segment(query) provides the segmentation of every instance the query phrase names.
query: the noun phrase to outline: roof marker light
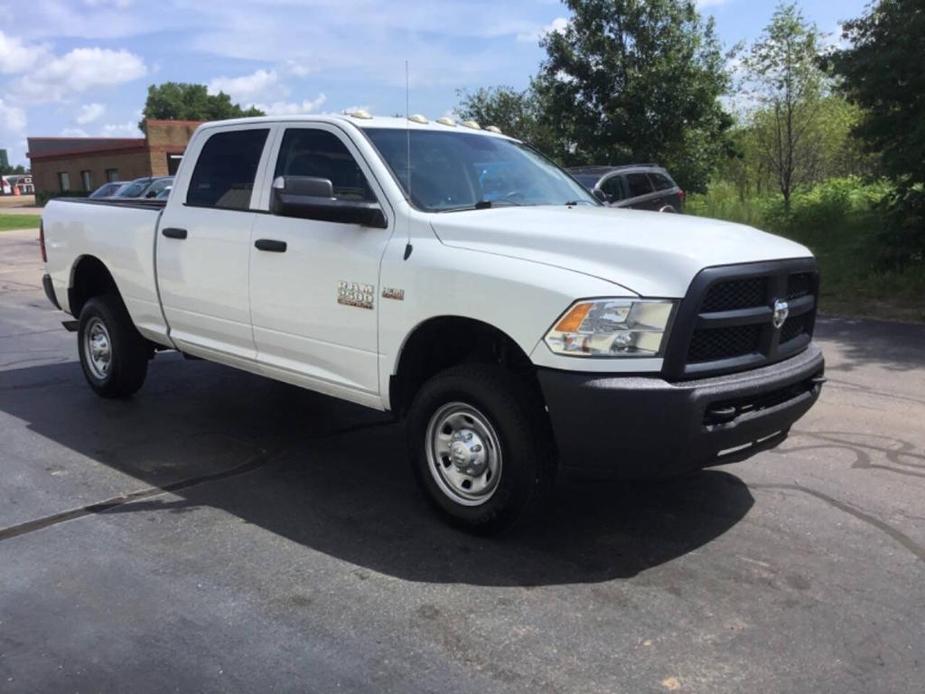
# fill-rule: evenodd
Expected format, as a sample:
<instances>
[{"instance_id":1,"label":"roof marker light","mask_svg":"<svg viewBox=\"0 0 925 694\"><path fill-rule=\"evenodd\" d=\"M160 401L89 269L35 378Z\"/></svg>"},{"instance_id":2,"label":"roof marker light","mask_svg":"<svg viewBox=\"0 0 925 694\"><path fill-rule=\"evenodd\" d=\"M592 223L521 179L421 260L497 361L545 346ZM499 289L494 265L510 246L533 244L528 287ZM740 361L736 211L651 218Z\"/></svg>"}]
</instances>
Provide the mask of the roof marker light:
<instances>
[{"instance_id":1,"label":"roof marker light","mask_svg":"<svg viewBox=\"0 0 925 694\"><path fill-rule=\"evenodd\" d=\"M490 125L485 128L486 131L491 132L497 134L502 134L502 132L500 128L494 125Z\"/></svg>"},{"instance_id":2,"label":"roof marker light","mask_svg":"<svg viewBox=\"0 0 925 694\"><path fill-rule=\"evenodd\" d=\"M422 124L426 124L429 122L426 116L419 114L413 114L408 116L408 120L415 123Z\"/></svg>"},{"instance_id":3,"label":"roof marker light","mask_svg":"<svg viewBox=\"0 0 925 694\"><path fill-rule=\"evenodd\" d=\"M444 116L446 117L437 118L436 122L439 124L452 127L455 127L456 123L452 118Z\"/></svg>"},{"instance_id":4,"label":"roof marker light","mask_svg":"<svg viewBox=\"0 0 925 694\"><path fill-rule=\"evenodd\" d=\"M374 117L367 110L363 109L357 109L345 113L347 116L352 117L359 119L371 119Z\"/></svg>"},{"instance_id":5,"label":"roof marker light","mask_svg":"<svg viewBox=\"0 0 925 694\"><path fill-rule=\"evenodd\" d=\"M478 130L482 129L478 122L471 120L462 121L462 125L468 128Z\"/></svg>"}]
</instances>

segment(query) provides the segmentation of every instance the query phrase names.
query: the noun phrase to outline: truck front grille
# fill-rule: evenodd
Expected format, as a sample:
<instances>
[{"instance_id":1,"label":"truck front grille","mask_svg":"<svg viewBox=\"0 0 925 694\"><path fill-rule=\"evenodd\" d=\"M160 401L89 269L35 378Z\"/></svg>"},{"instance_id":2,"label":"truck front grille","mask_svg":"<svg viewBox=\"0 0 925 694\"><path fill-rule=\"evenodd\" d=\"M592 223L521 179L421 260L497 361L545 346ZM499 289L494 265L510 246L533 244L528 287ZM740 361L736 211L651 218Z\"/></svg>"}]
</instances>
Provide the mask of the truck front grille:
<instances>
[{"instance_id":1,"label":"truck front grille","mask_svg":"<svg viewBox=\"0 0 925 694\"><path fill-rule=\"evenodd\" d=\"M745 355L758 350L760 335L760 325L742 325L723 329L705 330L695 331L688 350L688 363L695 363L707 362L725 358Z\"/></svg>"},{"instance_id":2,"label":"truck front grille","mask_svg":"<svg viewBox=\"0 0 925 694\"><path fill-rule=\"evenodd\" d=\"M680 307L670 335L664 368L665 377L677 379L692 378L755 368L795 355L809 344L814 326L818 288L818 273L813 259L801 259L708 268L697 275ZM782 308L785 301L790 314L782 324L775 326L775 306Z\"/></svg>"}]
</instances>

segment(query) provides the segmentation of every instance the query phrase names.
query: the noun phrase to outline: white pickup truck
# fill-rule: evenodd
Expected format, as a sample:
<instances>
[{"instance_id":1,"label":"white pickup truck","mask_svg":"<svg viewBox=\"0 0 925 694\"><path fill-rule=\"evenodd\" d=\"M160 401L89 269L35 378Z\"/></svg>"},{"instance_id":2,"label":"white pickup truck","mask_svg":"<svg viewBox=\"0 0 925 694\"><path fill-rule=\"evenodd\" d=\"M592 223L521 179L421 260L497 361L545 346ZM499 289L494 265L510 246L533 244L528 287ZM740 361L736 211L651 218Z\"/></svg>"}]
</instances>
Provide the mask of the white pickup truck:
<instances>
[{"instance_id":1,"label":"white pickup truck","mask_svg":"<svg viewBox=\"0 0 925 694\"><path fill-rule=\"evenodd\" d=\"M824 359L812 340L818 290L817 264L806 247L747 227L688 216L608 209L563 171L519 141L471 123L357 115L243 119L199 126L188 147L167 202L50 201L44 212L41 236L47 271L43 282L50 301L79 320L64 323L77 331L80 362L89 385L103 397L126 397L140 389L154 354L169 349L256 373L406 418L411 462L421 485L446 518L469 530L492 533L542 504L560 467L633 478L671 475L747 457L780 442L821 393Z\"/></svg>"}]
</instances>

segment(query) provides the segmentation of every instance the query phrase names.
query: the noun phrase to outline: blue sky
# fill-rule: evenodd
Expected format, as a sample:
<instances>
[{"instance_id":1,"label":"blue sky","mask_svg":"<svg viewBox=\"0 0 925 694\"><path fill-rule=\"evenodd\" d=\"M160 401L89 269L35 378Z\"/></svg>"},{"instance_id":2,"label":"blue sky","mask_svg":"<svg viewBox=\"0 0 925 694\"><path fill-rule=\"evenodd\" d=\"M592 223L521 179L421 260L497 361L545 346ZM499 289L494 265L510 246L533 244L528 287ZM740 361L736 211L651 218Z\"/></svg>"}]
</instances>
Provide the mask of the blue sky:
<instances>
[{"instance_id":1,"label":"blue sky","mask_svg":"<svg viewBox=\"0 0 925 694\"><path fill-rule=\"evenodd\" d=\"M523 88L544 56L538 38L567 20L568 10L557 0L223 0L0 0L0 147L8 148L12 162L25 163L25 136L87 135L138 136L137 124L148 84L166 81L200 82L230 93L237 102L257 105L271 113L337 112L360 105L385 116L404 111L404 60L411 64L411 110L436 117L454 108L457 89L500 84ZM757 37L777 4L771 0L700 0L701 12L715 16L718 34L726 46ZM802 0L803 13L825 32L837 33L838 22L861 14L866 0Z\"/></svg>"}]
</instances>

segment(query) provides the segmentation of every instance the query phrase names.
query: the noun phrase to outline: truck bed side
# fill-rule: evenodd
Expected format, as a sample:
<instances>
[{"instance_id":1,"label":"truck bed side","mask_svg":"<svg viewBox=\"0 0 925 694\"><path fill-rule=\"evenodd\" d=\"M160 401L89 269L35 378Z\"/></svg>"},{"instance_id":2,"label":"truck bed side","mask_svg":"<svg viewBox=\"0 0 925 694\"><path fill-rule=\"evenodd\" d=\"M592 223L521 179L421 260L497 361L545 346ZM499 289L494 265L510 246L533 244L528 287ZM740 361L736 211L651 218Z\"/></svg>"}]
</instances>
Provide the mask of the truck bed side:
<instances>
[{"instance_id":1,"label":"truck bed side","mask_svg":"<svg viewBox=\"0 0 925 694\"><path fill-rule=\"evenodd\" d=\"M79 266L84 262L95 258L108 270L138 330L147 338L166 345L170 344L157 290L154 257L156 233L162 210L160 205L148 203L116 203L105 201L52 200L45 207L42 218L48 262L46 266L60 304L65 311L74 314L69 290L73 289Z\"/></svg>"}]
</instances>

